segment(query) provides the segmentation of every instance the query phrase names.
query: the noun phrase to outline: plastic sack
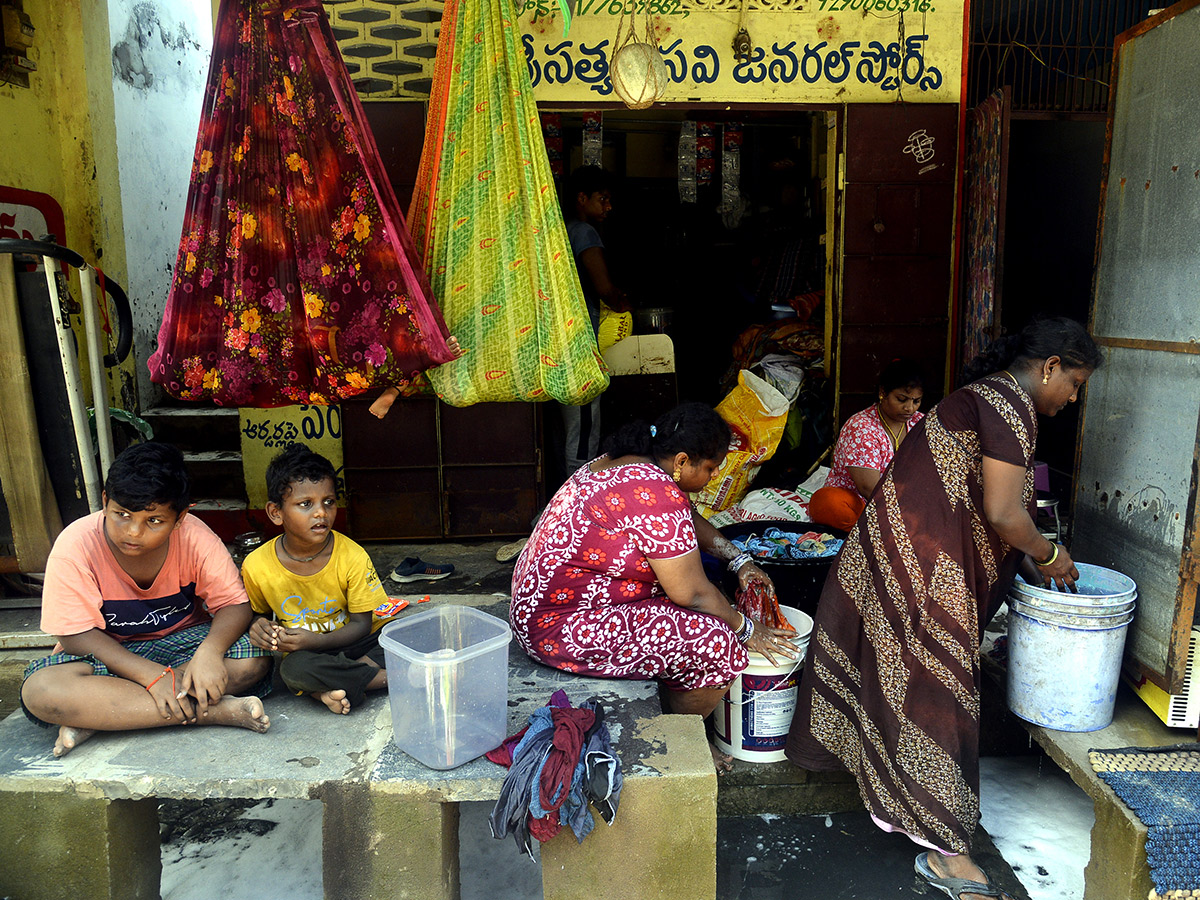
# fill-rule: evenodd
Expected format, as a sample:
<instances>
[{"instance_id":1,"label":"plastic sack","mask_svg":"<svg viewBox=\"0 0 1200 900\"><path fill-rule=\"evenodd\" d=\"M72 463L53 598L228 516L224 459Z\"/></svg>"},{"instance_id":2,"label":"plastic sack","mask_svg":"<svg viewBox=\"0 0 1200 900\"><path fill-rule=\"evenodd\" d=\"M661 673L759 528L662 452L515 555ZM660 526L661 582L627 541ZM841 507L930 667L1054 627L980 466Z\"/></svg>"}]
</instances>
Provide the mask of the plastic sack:
<instances>
[{"instance_id":1,"label":"plastic sack","mask_svg":"<svg viewBox=\"0 0 1200 900\"><path fill-rule=\"evenodd\" d=\"M790 405L787 398L765 380L744 368L739 373L737 385L715 409L729 425L732 432L730 448L725 460L702 491L697 496L696 507L705 517L734 505L746 494L761 464L772 456L781 439Z\"/></svg>"},{"instance_id":2,"label":"plastic sack","mask_svg":"<svg viewBox=\"0 0 1200 900\"><path fill-rule=\"evenodd\" d=\"M791 354L772 353L763 357L756 366L768 382L785 396L790 405L798 398L805 376L805 365L799 358Z\"/></svg>"},{"instance_id":3,"label":"plastic sack","mask_svg":"<svg viewBox=\"0 0 1200 900\"><path fill-rule=\"evenodd\" d=\"M632 335L633 329L633 315L629 312L617 312L601 305L597 338L599 351L603 353L616 343Z\"/></svg>"},{"instance_id":4,"label":"plastic sack","mask_svg":"<svg viewBox=\"0 0 1200 900\"><path fill-rule=\"evenodd\" d=\"M714 513L708 521L718 529L741 522L756 521L776 521L785 520L808 523L808 498L785 488L763 488L748 492L739 503L722 512Z\"/></svg>"}]
</instances>

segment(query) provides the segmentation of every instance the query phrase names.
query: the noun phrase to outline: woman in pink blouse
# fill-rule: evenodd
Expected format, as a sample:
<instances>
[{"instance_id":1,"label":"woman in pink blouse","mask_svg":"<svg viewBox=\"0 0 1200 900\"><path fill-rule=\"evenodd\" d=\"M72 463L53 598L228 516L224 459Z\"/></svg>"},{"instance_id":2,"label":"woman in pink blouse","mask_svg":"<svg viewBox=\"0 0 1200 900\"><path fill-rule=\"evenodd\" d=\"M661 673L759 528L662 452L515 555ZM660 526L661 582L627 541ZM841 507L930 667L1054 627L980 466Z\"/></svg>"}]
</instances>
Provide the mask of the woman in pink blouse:
<instances>
[{"instance_id":1,"label":"woman in pink blouse","mask_svg":"<svg viewBox=\"0 0 1200 900\"><path fill-rule=\"evenodd\" d=\"M924 416L918 411L923 399L923 380L920 368L911 360L895 359L882 370L878 379L878 402L850 417L842 427L834 451L832 468L824 487L814 493L809 505L809 518L814 522L848 531L862 512L869 497L907 434Z\"/></svg>"},{"instance_id":2,"label":"woman in pink blouse","mask_svg":"<svg viewBox=\"0 0 1200 900\"><path fill-rule=\"evenodd\" d=\"M622 428L608 441L608 453L577 470L552 498L515 566L510 621L519 642L534 659L560 670L603 677L659 680L668 690L670 712L705 716L714 709L733 678L747 667L747 649L772 659L797 656L788 634L741 616L703 572L700 549L725 562L743 587L758 580L774 591L769 578L693 509L685 493L702 489L725 457L730 439L729 427L709 406L686 403L660 417L652 427L638 421ZM719 772L727 771L733 761L712 748Z\"/></svg>"}]
</instances>

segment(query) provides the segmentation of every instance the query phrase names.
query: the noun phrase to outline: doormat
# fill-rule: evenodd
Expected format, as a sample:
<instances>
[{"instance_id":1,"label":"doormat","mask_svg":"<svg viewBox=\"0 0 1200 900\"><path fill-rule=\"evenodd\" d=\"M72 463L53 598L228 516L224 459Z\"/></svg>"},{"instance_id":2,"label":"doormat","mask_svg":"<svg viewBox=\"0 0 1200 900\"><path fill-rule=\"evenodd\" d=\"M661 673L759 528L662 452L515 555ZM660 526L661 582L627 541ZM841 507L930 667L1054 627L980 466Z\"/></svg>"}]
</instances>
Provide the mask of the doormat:
<instances>
[{"instance_id":1,"label":"doormat","mask_svg":"<svg viewBox=\"0 0 1200 900\"><path fill-rule=\"evenodd\" d=\"M1153 888L1148 900L1181 900L1185 898L1200 898L1200 742L1156 748L1132 747L1089 751L1089 758L1094 770L1138 816L1148 829L1146 848Z\"/></svg>"}]
</instances>

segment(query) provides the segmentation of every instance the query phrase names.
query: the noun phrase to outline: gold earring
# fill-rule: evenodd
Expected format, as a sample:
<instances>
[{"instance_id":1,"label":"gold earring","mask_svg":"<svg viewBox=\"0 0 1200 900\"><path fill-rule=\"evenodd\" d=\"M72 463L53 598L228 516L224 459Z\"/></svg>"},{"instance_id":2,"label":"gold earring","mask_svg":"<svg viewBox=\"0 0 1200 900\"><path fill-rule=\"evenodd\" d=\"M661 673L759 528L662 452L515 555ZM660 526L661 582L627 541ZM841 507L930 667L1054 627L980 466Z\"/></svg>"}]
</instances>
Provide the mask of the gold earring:
<instances>
[{"instance_id":1,"label":"gold earring","mask_svg":"<svg viewBox=\"0 0 1200 900\"><path fill-rule=\"evenodd\" d=\"M1047 385L1049 381L1049 376L1048 374L1044 374L1042 381L1043 385Z\"/></svg>"},{"instance_id":2,"label":"gold earring","mask_svg":"<svg viewBox=\"0 0 1200 900\"><path fill-rule=\"evenodd\" d=\"M677 483L681 480L681 469L676 468L673 473L673 480Z\"/></svg>"}]
</instances>

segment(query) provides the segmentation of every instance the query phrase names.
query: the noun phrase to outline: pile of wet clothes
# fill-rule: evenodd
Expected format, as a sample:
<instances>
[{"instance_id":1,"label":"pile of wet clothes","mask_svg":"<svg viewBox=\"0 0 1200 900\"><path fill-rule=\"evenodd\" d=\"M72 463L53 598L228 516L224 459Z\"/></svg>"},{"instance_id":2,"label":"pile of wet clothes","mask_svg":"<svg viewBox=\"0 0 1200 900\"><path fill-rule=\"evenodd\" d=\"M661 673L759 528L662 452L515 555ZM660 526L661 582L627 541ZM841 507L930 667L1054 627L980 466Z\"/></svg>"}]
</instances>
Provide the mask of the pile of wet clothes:
<instances>
[{"instance_id":1,"label":"pile of wet clothes","mask_svg":"<svg viewBox=\"0 0 1200 900\"><path fill-rule=\"evenodd\" d=\"M511 833L519 849L533 858L533 837L542 843L556 836L564 825L571 828L580 844L596 825L588 806L590 802L609 826L616 816L623 780L620 761L613 750L601 703L594 697L573 708L564 690L553 693L548 705L533 712L526 727L485 756L491 761L510 768L489 821L493 838L502 839Z\"/></svg>"},{"instance_id":2,"label":"pile of wet clothes","mask_svg":"<svg viewBox=\"0 0 1200 900\"><path fill-rule=\"evenodd\" d=\"M735 546L759 559L810 559L836 555L844 542L828 533L809 531L801 534L783 531L777 527L770 527L765 529L762 535L752 534L743 537L730 539Z\"/></svg>"}]
</instances>

